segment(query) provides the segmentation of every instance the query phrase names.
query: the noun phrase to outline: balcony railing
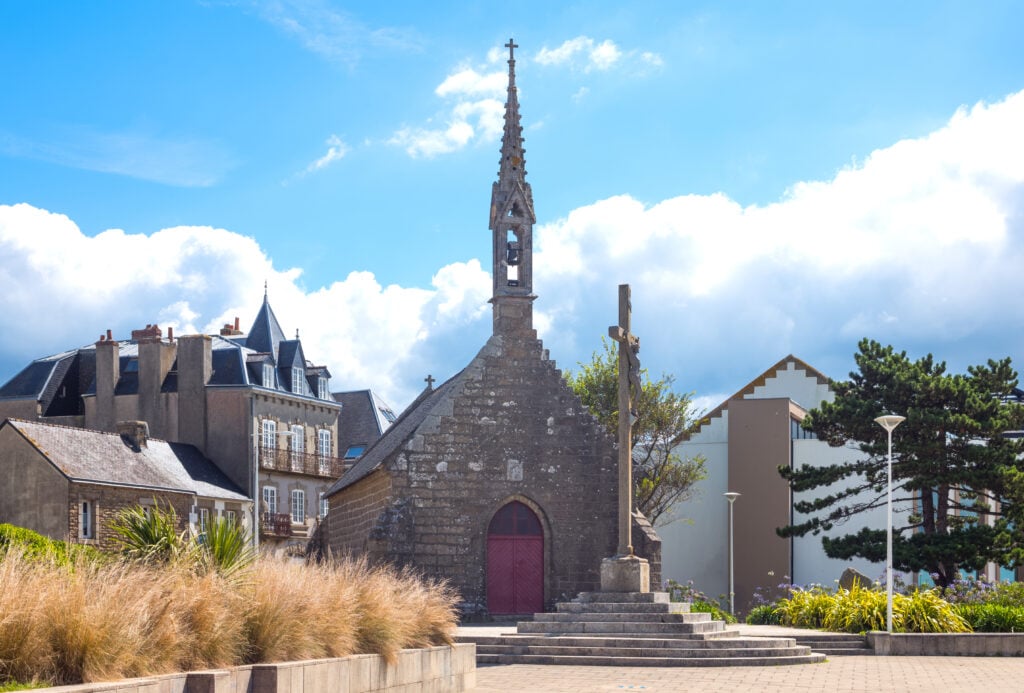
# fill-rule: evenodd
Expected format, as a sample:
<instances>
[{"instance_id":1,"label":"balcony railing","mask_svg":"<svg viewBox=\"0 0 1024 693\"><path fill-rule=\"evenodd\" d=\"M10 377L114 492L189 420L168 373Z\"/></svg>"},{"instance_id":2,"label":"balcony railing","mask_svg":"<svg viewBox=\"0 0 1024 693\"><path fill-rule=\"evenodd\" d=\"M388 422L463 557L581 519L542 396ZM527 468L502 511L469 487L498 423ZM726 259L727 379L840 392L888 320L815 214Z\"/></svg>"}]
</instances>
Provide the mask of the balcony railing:
<instances>
[{"instance_id":1,"label":"balcony railing","mask_svg":"<svg viewBox=\"0 0 1024 693\"><path fill-rule=\"evenodd\" d=\"M292 529L291 516L288 514L281 514L263 513L261 516L260 530L262 535L272 535L280 537L288 537L292 535Z\"/></svg>"},{"instance_id":2,"label":"balcony railing","mask_svg":"<svg viewBox=\"0 0 1024 693\"><path fill-rule=\"evenodd\" d=\"M329 478L339 478L345 470L345 461L340 458L325 456L314 453L299 452L288 449L270 448L259 446L259 463L262 468Z\"/></svg>"}]
</instances>

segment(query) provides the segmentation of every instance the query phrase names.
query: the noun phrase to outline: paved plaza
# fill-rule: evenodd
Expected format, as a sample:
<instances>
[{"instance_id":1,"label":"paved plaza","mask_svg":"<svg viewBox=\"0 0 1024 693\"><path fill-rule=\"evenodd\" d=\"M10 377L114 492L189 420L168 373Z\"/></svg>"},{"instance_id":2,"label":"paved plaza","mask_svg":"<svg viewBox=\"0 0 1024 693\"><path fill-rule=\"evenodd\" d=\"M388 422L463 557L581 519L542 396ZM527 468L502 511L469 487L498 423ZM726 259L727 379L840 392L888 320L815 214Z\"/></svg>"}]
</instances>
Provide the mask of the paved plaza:
<instances>
[{"instance_id":1,"label":"paved plaza","mask_svg":"<svg viewBox=\"0 0 1024 693\"><path fill-rule=\"evenodd\" d=\"M885 691L943 693L993 693L1024 692L1024 658L996 657L890 657L870 656L834 656L820 664L761 667L633 667L512 665L480 666L477 670L477 693L508 693L520 691L562 693L585 693L611 691L643 691L647 693L682 691L729 691L735 693L754 691L767 693ZM808 632L781 627L741 625L729 626L745 635L793 635ZM459 627L460 634L490 635L516 631L513 623Z\"/></svg>"},{"instance_id":2,"label":"paved plaza","mask_svg":"<svg viewBox=\"0 0 1024 693\"><path fill-rule=\"evenodd\" d=\"M647 692L692 691L756 691L761 693L885 691L942 693L965 692L1024 692L1024 658L974 657L903 657L843 656L831 658L822 664L764 667L671 668L524 665L482 666L477 668L477 693L509 693L513 691L572 693L586 693L602 691L642 691Z\"/></svg>"}]
</instances>

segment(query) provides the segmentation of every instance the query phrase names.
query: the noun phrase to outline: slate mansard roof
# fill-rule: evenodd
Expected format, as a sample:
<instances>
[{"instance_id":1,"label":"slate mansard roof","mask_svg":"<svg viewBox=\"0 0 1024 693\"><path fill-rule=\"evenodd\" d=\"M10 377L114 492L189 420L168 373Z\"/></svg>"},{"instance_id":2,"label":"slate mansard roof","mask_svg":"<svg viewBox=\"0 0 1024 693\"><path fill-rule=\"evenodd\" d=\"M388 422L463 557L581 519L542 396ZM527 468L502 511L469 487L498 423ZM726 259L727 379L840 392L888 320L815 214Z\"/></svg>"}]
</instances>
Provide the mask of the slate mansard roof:
<instances>
[{"instance_id":1,"label":"slate mansard roof","mask_svg":"<svg viewBox=\"0 0 1024 693\"><path fill-rule=\"evenodd\" d=\"M317 378L330 376L328 369L305 360L300 339L286 340L266 297L249 334L211 335L212 374L207 384L213 386L247 386L272 389L297 395L318 398ZM0 399L32 400L40 403L40 412L43 417L83 414L82 396L95 395L96 348L94 343L82 347L37 359L0 387ZM139 340L118 341L119 374L114 395L129 395L138 393ZM178 388L177 359L161 383L161 392L176 392ZM303 369L302 392L293 392L292 387L291 369ZM276 376L273 383L265 386L263 379L263 363L274 365Z\"/></svg>"},{"instance_id":2,"label":"slate mansard roof","mask_svg":"<svg viewBox=\"0 0 1024 693\"><path fill-rule=\"evenodd\" d=\"M342 455L352 446L363 446L368 447L380 437L397 419L391 407L370 390L359 390L333 393L333 398L343 406L339 421L339 451Z\"/></svg>"},{"instance_id":3,"label":"slate mansard roof","mask_svg":"<svg viewBox=\"0 0 1024 693\"><path fill-rule=\"evenodd\" d=\"M250 500L213 463L192 446L150 438L144 448L135 448L118 434L17 419L8 419L0 428L8 427L16 431L33 447L67 478L73 481L96 483L162 491L184 492L204 497L238 501Z\"/></svg>"}]
</instances>

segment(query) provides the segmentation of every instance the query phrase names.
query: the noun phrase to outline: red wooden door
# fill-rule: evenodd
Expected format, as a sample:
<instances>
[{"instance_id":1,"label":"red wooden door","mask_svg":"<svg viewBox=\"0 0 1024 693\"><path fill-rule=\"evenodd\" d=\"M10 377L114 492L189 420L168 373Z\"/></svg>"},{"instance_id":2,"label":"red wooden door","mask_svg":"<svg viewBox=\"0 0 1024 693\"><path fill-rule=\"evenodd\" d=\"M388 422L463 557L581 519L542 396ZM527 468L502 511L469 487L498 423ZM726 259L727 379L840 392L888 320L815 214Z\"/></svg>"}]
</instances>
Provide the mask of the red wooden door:
<instances>
[{"instance_id":1,"label":"red wooden door","mask_svg":"<svg viewBox=\"0 0 1024 693\"><path fill-rule=\"evenodd\" d=\"M528 507L519 502L512 502L502 507L493 518L488 528L487 579L488 611L492 614L520 614L535 613L543 610L543 535L539 519Z\"/></svg>"}]
</instances>

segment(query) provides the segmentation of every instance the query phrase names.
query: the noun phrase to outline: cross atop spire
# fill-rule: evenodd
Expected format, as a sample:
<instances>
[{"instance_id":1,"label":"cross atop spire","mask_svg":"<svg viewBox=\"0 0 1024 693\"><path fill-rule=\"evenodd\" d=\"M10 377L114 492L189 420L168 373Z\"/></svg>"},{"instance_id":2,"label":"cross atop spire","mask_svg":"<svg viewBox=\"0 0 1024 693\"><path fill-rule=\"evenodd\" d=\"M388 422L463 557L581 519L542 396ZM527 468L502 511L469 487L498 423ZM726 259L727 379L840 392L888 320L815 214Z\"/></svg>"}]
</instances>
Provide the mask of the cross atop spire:
<instances>
[{"instance_id":1,"label":"cross atop spire","mask_svg":"<svg viewBox=\"0 0 1024 693\"><path fill-rule=\"evenodd\" d=\"M514 49L519 47L517 43L516 45L511 37L508 43L504 44L505 47L509 48L509 62L514 64Z\"/></svg>"}]
</instances>

